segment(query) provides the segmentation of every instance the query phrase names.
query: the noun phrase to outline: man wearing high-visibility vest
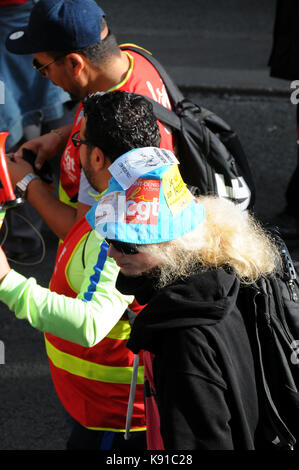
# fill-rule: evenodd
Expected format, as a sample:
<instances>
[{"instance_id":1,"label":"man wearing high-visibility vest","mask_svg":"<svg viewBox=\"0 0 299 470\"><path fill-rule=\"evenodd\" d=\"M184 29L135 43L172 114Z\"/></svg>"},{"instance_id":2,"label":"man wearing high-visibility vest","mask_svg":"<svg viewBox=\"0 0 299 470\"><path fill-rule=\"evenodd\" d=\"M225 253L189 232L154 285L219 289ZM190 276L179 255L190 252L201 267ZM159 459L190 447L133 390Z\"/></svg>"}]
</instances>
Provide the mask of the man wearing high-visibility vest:
<instances>
[{"instance_id":1,"label":"man wearing high-visibility vest","mask_svg":"<svg viewBox=\"0 0 299 470\"><path fill-rule=\"evenodd\" d=\"M148 60L136 52L126 50L126 45L120 46L108 27L103 10L92 0L40 0L33 9L28 26L22 30L11 32L6 41L6 46L10 52L17 54L33 53L34 57L33 65L37 71L80 101L91 93L118 90L137 93L148 97L171 109L165 86L158 72ZM51 229L60 239L64 239L76 221L86 213L94 203L93 191L80 168L79 151L73 144L71 137L75 132L80 130L82 115L82 103L80 103L73 123L54 130L49 133L25 143L16 153L21 156L23 146L37 153L36 166L62 152L60 168L59 199L40 184L27 198ZM174 150L173 137L170 129L158 122L161 136L161 148ZM10 167L12 182L17 182L14 168Z\"/></svg>"},{"instance_id":2,"label":"man wearing high-visibility vest","mask_svg":"<svg viewBox=\"0 0 299 470\"><path fill-rule=\"evenodd\" d=\"M139 449L145 447L145 425L143 383L143 359L141 354L134 405L131 420L131 439L125 440L124 435L134 356L126 347L130 326L126 312L128 306L137 313L142 308L134 303L133 297L121 295L114 285L120 268L107 255L108 246L105 240L99 237L83 216L69 233L59 248L49 289L40 287L33 278L27 279L9 267L4 252L0 250L0 299L21 319L25 319L34 327L45 332L46 346L53 382L61 402L73 420L73 431L68 442L68 449ZM80 132L72 136L73 142L80 150L80 160L86 176L94 189L102 194L107 188L111 174L109 170L111 163L124 153L140 147L159 147L160 137L158 125L153 114L151 104L139 95L118 91L103 95L97 94L88 96L83 104L85 114ZM17 160L11 157L16 172L20 178L32 173L32 168L28 163L19 165ZM33 186L41 184L38 177L32 177L27 189L27 194L35 190ZM140 218L144 209L140 206Z\"/></svg>"}]
</instances>

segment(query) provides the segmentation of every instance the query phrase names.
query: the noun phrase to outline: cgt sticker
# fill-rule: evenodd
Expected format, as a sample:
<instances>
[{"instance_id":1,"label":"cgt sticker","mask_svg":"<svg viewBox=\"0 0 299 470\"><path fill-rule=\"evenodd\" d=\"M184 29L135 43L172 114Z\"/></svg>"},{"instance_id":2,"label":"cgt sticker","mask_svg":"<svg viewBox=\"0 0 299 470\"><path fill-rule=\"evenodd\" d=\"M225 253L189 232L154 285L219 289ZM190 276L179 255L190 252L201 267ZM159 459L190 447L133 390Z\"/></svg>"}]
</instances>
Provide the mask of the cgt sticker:
<instances>
[{"instance_id":1,"label":"cgt sticker","mask_svg":"<svg viewBox=\"0 0 299 470\"><path fill-rule=\"evenodd\" d=\"M139 179L127 190L126 197L126 216L125 221L126 223L145 224L157 225L158 223L160 190L161 182L160 180L147 180Z\"/></svg>"},{"instance_id":2,"label":"cgt sticker","mask_svg":"<svg viewBox=\"0 0 299 470\"><path fill-rule=\"evenodd\" d=\"M112 175L124 190L128 189L139 177L151 171L167 165L178 164L179 162L173 153L169 150L152 147L146 147L132 150L117 159L108 169Z\"/></svg>"},{"instance_id":3,"label":"cgt sticker","mask_svg":"<svg viewBox=\"0 0 299 470\"><path fill-rule=\"evenodd\" d=\"M101 197L100 202L97 206L95 213L95 226L111 222L121 223L148 224L157 225L158 223L160 190L161 180L148 180L138 179L126 192L122 191L117 191L106 194Z\"/></svg>"}]
</instances>

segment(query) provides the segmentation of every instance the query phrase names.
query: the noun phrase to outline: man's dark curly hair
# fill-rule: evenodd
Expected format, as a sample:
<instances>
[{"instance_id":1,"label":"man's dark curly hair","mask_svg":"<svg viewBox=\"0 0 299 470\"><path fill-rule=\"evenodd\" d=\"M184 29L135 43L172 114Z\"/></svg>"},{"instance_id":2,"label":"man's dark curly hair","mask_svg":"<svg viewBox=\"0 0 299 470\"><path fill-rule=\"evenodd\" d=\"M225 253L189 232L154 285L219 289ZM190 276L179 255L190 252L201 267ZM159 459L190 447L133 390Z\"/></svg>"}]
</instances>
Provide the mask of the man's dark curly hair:
<instances>
[{"instance_id":1,"label":"man's dark curly hair","mask_svg":"<svg viewBox=\"0 0 299 470\"><path fill-rule=\"evenodd\" d=\"M153 113L153 108L151 103L146 100L143 96L127 92L116 91L104 94L98 93L92 94L87 96L83 103L84 114L86 119L85 139L93 146L98 146L112 162L121 155L135 148L151 146L160 147L160 134L157 121Z\"/></svg>"}]
</instances>

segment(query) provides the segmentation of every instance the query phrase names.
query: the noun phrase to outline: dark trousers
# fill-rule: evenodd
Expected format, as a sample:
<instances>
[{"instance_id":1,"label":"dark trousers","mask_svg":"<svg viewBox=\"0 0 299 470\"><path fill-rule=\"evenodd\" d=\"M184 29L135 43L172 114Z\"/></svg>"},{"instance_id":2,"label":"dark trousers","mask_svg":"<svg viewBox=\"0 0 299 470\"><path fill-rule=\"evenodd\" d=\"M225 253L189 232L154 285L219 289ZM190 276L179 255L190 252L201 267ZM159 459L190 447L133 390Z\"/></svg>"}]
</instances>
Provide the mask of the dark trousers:
<instances>
[{"instance_id":1,"label":"dark trousers","mask_svg":"<svg viewBox=\"0 0 299 470\"><path fill-rule=\"evenodd\" d=\"M130 438L127 440L124 439L124 433L108 431L101 431L91 430L84 427L72 419L71 428L71 433L67 445L67 450L100 450L104 451L115 450L146 450L146 431L135 431L130 433Z\"/></svg>"}]
</instances>

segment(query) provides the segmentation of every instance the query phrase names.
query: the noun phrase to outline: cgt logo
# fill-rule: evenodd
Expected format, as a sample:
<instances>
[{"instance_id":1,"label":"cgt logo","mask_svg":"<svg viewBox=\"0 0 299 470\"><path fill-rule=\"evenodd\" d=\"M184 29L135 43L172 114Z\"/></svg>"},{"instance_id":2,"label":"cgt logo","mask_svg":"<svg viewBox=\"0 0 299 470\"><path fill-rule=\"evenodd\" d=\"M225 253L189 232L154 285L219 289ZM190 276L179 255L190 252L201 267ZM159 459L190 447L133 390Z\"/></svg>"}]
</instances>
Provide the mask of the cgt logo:
<instances>
[{"instance_id":1,"label":"cgt logo","mask_svg":"<svg viewBox=\"0 0 299 470\"><path fill-rule=\"evenodd\" d=\"M120 223L146 224L157 225L159 212L159 200L161 181L157 180L146 180L138 179L125 193L121 191L114 191L103 196L100 200L100 204L97 205L95 213L95 226L102 224L113 222Z\"/></svg>"},{"instance_id":2,"label":"cgt logo","mask_svg":"<svg viewBox=\"0 0 299 470\"><path fill-rule=\"evenodd\" d=\"M126 223L147 224L158 225L159 203L159 198L161 182L158 180L146 180L138 179L127 191L126 200L126 210L125 221Z\"/></svg>"},{"instance_id":3,"label":"cgt logo","mask_svg":"<svg viewBox=\"0 0 299 470\"><path fill-rule=\"evenodd\" d=\"M143 223L148 224L148 223L157 225L158 221L159 207L159 202L157 198L154 198L153 201L142 201L138 202L129 200L126 205L127 205L126 216L126 223L130 222L131 223Z\"/></svg>"}]
</instances>

